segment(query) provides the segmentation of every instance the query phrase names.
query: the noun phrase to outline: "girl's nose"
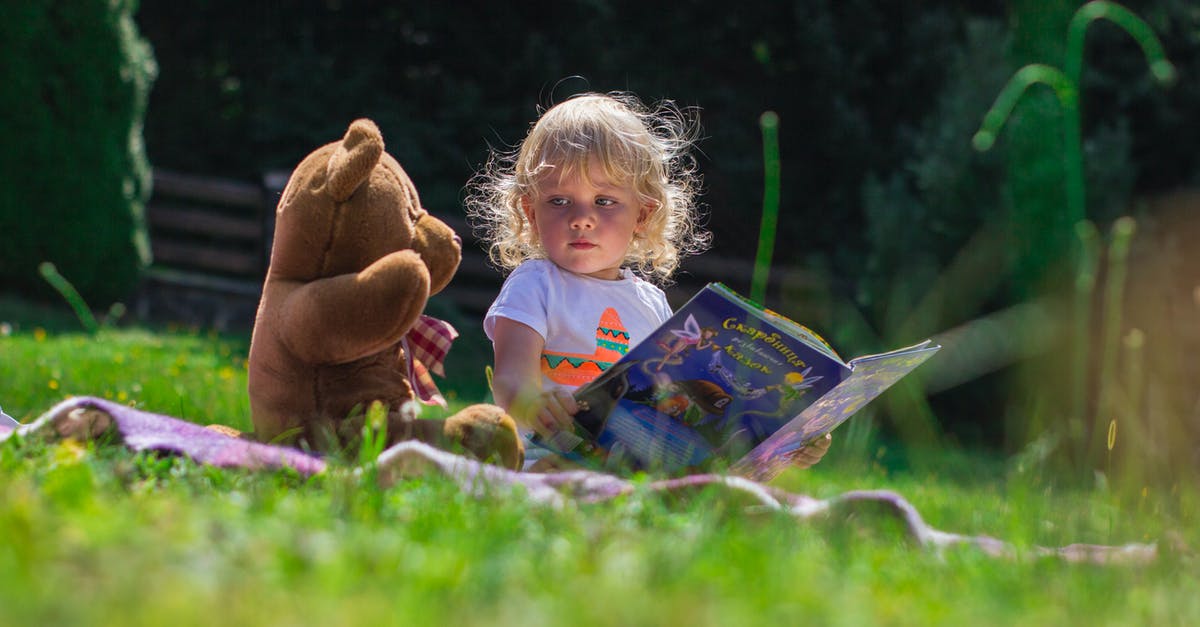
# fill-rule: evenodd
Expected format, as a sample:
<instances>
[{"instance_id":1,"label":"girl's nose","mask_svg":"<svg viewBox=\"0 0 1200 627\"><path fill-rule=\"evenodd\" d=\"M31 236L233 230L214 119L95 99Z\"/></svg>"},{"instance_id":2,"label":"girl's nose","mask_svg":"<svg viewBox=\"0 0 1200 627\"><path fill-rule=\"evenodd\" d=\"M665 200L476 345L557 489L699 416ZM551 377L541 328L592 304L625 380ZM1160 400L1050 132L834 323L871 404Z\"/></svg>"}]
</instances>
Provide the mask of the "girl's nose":
<instances>
[{"instance_id":1,"label":"girl's nose","mask_svg":"<svg viewBox=\"0 0 1200 627\"><path fill-rule=\"evenodd\" d=\"M570 220L570 224L572 228L583 229L590 229L594 227L595 217L593 212L588 209L579 209L572 213Z\"/></svg>"}]
</instances>

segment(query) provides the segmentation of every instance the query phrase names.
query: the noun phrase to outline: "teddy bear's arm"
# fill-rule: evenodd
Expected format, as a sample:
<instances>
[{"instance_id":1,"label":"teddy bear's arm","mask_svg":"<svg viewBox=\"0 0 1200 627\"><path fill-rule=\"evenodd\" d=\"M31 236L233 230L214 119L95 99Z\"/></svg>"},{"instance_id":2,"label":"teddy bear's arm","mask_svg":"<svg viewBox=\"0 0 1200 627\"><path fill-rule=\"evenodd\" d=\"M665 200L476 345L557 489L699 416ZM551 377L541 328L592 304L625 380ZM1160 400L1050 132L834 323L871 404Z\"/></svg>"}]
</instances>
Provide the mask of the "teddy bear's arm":
<instances>
[{"instance_id":1,"label":"teddy bear's arm","mask_svg":"<svg viewBox=\"0 0 1200 627\"><path fill-rule=\"evenodd\" d=\"M359 273L342 275L309 282L293 290L282 304L277 319L279 338L288 350L307 363L318 364L345 363L377 352L397 343L412 326L425 307L430 289L430 276L419 254L405 249L383 257Z\"/></svg>"}]
</instances>

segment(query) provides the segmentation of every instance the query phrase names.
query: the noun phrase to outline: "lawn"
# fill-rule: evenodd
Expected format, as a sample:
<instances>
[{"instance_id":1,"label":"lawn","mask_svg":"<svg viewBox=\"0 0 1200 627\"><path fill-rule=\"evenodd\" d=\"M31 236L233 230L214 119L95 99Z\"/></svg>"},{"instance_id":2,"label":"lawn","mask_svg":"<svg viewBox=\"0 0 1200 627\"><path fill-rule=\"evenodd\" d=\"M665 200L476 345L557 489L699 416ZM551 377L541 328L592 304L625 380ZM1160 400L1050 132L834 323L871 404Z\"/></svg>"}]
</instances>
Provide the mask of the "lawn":
<instances>
[{"instance_id":1,"label":"lawn","mask_svg":"<svg viewBox=\"0 0 1200 627\"><path fill-rule=\"evenodd\" d=\"M642 492L601 504L549 508L531 504L519 490L496 489L482 498L467 496L447 479L423 477L382 489L358 478L345 464L310 480L285 472L217 470L182 459L132 453L118 446L74 443L45 444L13 439L0 446L0 625L320 624L699 624L1195 624L1200 618L1197 560L1199 503L1193 479L1118 495L1098 485L1067 485L983 451L906 451L906 457L925 456L925 464L894 464L879 450L837 445L817 468L778 477L774 486L823 498L856 489L888 489L902 494L938 529L997 537L1018 547L1018 557L998 560L968 547L933 552L907 543L894 522L868 511L805 523L783 514L751 510L720 492L708 491L680 500ZM0 406L24 423L68 395L94 395L193 420L249 427L245 383L246 338L179 329L111 328L86 336L69 313L0 300ZM1032 556L1030 548L1074 543L1159 543L1160 559L1149 565L1095 566ZM451 387L459 404L482 399L478 380ZM461 364L461 377L482 376L481 365Z\"/></svg>"}]
</instances>

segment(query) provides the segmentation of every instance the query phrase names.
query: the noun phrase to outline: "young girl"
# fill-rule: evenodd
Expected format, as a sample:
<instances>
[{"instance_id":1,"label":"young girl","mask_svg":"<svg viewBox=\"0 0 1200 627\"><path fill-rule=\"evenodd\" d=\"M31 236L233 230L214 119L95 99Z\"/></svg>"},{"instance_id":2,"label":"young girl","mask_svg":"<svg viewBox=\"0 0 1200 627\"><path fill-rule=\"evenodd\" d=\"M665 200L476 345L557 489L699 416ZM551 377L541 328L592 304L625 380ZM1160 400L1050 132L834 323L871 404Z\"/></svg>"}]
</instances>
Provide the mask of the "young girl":
<instances>
[{"instance_id":1,"label":"young girl","mask_svg":"<svg viewBox=\"0 0 1200 627\"><path fill-rule=\"evenodd\" d=\"M579 94L543 112L514 155L495 155L472 182L467 214L489 243L491 260L510 273L484 319L484 330L493 343L495 360L492 384L495 402L508 410L520 425L551 441L557 431L570 428L579 408L570 392L594 378L669 318L672 312L663 291L650 280L667 281L683 256L703 251L711 235L699 227L695 195L699 180L689 151L699 132L694 122L668 101L650 109L630 94ZM526 459L539 457L531 449Z\"/></svg>"}]
</instances>

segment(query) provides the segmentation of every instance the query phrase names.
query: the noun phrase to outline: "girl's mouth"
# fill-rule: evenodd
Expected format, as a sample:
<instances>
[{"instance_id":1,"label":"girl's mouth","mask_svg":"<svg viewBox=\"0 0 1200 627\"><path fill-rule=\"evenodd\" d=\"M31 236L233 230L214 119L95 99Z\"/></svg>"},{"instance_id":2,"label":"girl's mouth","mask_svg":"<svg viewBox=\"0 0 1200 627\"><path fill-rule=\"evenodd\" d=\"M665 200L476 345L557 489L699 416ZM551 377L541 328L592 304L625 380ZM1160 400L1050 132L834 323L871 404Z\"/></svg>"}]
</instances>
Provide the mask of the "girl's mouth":
<instances>
[{"instance_id":1,"label":"girl's mouth","mask_svg":"<svg viewBox=\"0 0 1200 627\"><path fill-rule=\"evenodd\" d=\"M577 240L569 243L569 246L574 249L581 250L588 250L594 248L596 245L592 243L585 240Z\"/></svg>"}]
</instances>

